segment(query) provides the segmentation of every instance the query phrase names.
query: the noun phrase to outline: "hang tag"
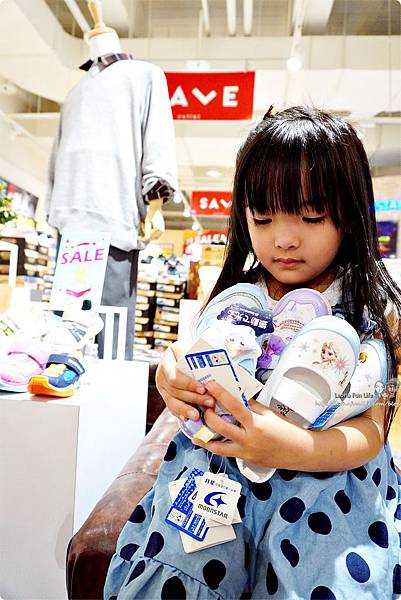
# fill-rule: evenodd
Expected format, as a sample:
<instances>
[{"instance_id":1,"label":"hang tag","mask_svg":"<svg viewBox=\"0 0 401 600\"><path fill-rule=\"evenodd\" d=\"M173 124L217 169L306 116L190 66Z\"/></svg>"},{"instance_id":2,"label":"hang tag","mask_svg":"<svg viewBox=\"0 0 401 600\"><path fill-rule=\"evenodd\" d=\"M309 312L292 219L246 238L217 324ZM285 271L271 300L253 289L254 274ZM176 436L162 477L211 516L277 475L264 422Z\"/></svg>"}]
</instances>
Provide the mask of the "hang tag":
<instances>
[{"instance_id":1,"label":"hang tag","mask_svg":"<svg viewBox=\"0 0 401 600\"><path fill-rule=\"evenodd\" d=\"M209 528L222 527L224 526L220 523L211 519L212 518L208 517L204 520L206 520L206 526ZM237 508L234 514L233 520L231 524L232 525L238 524L242 522L238 509Z\"/></svg>"},{"instance_id":2,"label":"hang tag","mask_svg":"<svg viewBox=\"0 0 401 600\"><path fill-rule=\"evenodd\" d=\"M198 514L222 524L227 525L231 525L233 520L241 490L241 484L224 476L216 477L214 474L207 472L203 476L194 505L194 511Z\"/></svg>"},{"instance_id":3,"label":"hang tag","mask_svg":"<svg viewBox=\"0 0 401 600\"><path fill-rule=\"evenodd\" d=\"M263 334L272 332L274 328L273 324L272 311L270 310L263 311L255 307L250 308L238 303L226 307L217 317L218 320L225 320L238 325L245 325L250 327L254 330L257 337Z\"/></svg>"},{"instance_id":4,"label":"hang tag","mask_svg":"<svg viewBox=\"0 0 401 600\"><path fill-rule=\"evenodd\" d=\"M208 529L204 517L194 511L194 505L190 499L196 490L196 484L195 477L203 475L203 471L199 469L193 468L177 495L169 509L164 521L170 525L198 541L204 541Z\"/></svg>"},{"instance_id":5,"label":"hang tag","mask_svg":"<svg viewBox=\"0 0 401 600\"><path fill-rule=\"evenodd\" d=\"M179 532L185 553L191 553L217 545L219 545L234 540L236 536L233 526L227 525L222 525L213 521L213 528L208 528L205 537L202 541L199 541L183 532L184 531L179 531ZM177 481L176 480L169 483L169 489L171 500L174 501L182 488L186 481L186 477ZM195 482L202 480L199 476L195 478Z\"/></svg>"},{"instance_id":6,"label":"hang tag","mask_svg":"<svg viewBox=\"0 0 401 600\"><path fill-rule=\"evenodd\" d=\"M206 521L207 527L211 528L218 527L222 527L221 523L214 520L207 516ZM241 523L242 521L237 507L233 518L232 525ZM214 475L219 481L223 481L228 478L226 473L222 472ZM197 489L198 491L200 487L203 477L204 476L196 477Z\"/></svg>"}]
</instances>

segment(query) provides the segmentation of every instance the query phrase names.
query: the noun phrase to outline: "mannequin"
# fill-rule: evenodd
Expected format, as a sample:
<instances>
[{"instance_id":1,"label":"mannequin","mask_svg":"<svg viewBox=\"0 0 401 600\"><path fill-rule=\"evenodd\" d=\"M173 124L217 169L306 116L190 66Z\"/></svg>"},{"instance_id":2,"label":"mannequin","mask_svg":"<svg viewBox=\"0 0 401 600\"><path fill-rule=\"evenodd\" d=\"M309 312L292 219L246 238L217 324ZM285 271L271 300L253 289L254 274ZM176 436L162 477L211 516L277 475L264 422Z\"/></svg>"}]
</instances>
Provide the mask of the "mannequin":
<instances>
[{"instance_id":1,"label":"mannequin","mask_svg":"<svg viewBox=\"0 0 401 600\"><path fill-rule=\"evenodd\" d=\"M177 188L174 131L166 80L161 69L152 64L137 60L131 55L123 52L116 32L103 23L100 1L90 0L88 6L94 21L94 28L85 34L91 60L80 67L88 72L68 94L62 107L59 131L54 143L49 165L49 177L47 204L49 223L63 233L69 231L111 231L111 241L102 296L102 305L127 306L128 312L126 359L132 361L133 349L138 252L151 239L156 239L165 228L161 210L163 202L171 198ZM103 336L99 335L99 356L103 351Z\"/></svg>"},{"instance_id":2,"label":"mannequin","mask_svg":"<svg viewBox=\"0 0 401 600\"><path fill-rule=\"evenodd\" d=\"M94 28L85 34L85 38L90 50L90 58L94 60L101 56L111 53L119 53L122 51L119 39L115 31L111 28L106 26L102 18L102 8L99 1L89 0L87 2L89 10L94 21Z\"/></svg>"}]
</instances>

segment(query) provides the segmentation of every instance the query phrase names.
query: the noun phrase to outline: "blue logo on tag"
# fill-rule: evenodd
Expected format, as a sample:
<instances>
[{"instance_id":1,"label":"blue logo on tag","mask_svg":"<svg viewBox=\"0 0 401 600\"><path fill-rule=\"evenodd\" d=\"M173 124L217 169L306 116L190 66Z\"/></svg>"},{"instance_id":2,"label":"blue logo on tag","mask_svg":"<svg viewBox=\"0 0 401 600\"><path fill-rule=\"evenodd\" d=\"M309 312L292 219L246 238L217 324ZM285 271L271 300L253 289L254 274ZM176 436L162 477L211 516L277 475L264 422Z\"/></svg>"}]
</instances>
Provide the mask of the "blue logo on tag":
<instances>
[{"instance_id":1,"label":"blue logo on tag","mask_svg":"<svg viewBox=\"0 0 401 600\"><path fill-rule=\"evenodd\" d=\"M204 501L207 505L211 506L215 506L219 507L222 504L227 504L222 500L221 496L226 494L223 492L211 492L205 496Z\"/></svg>"}]
</instances>

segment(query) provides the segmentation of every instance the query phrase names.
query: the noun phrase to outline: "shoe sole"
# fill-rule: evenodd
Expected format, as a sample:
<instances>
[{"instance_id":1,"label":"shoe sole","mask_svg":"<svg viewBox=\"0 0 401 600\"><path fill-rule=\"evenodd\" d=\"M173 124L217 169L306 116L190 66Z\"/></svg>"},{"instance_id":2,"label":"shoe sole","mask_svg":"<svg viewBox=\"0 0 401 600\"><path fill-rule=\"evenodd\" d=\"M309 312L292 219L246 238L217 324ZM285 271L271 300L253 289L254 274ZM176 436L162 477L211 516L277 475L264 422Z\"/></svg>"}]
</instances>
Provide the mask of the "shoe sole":
<instances>
[{"instance_id":1,"label":"shoe sole","mask_svg":"<svg viewBox=\"0 0 401 600\"><path fill-rule=\"evenodd\" d=\"M60 397L68 397L74 394L75 390L77 389L76 386L69 386L65 388L57 388L51 385L46 377L42 376L36 376L29 381L28 388L28 392L34 395L48 395Z\"/></svg>"},{"instance_id":2,"label":"shoe sole","mask_svg":"<svg viewBox=\"0 0 401 600\"><path fill-rule=\"evenodd\" d=\"M22 392L26 392L27 390L27 385L15 385L6 383L2 381L0 383L0 391Z\"/></svg>"}]
</instances>

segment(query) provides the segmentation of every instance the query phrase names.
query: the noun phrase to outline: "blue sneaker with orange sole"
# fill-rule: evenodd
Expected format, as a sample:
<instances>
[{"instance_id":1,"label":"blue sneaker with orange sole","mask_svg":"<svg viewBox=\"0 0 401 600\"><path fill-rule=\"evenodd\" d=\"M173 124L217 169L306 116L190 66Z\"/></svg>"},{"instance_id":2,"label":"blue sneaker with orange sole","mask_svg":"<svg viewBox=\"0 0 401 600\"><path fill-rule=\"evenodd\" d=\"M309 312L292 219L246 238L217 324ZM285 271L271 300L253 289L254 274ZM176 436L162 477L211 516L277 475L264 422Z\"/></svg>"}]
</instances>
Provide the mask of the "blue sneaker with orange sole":
<instances>
[{"instance_id":1,"label":"blue sneaker with orange sole","mask_svg":"<svg viewBox=\"0 0 401 600\"><path fill-rule=\"evenodd\" d=\"M82 353L78 351L72 353L50 354L45 370L40 375L36 375L31 378L28 384L28 392L34 395L47 395L61 397L68 397L73 395L79 386L79 381L81 376L85 371L82 361Z\"/></svg>"}]
</instances>

